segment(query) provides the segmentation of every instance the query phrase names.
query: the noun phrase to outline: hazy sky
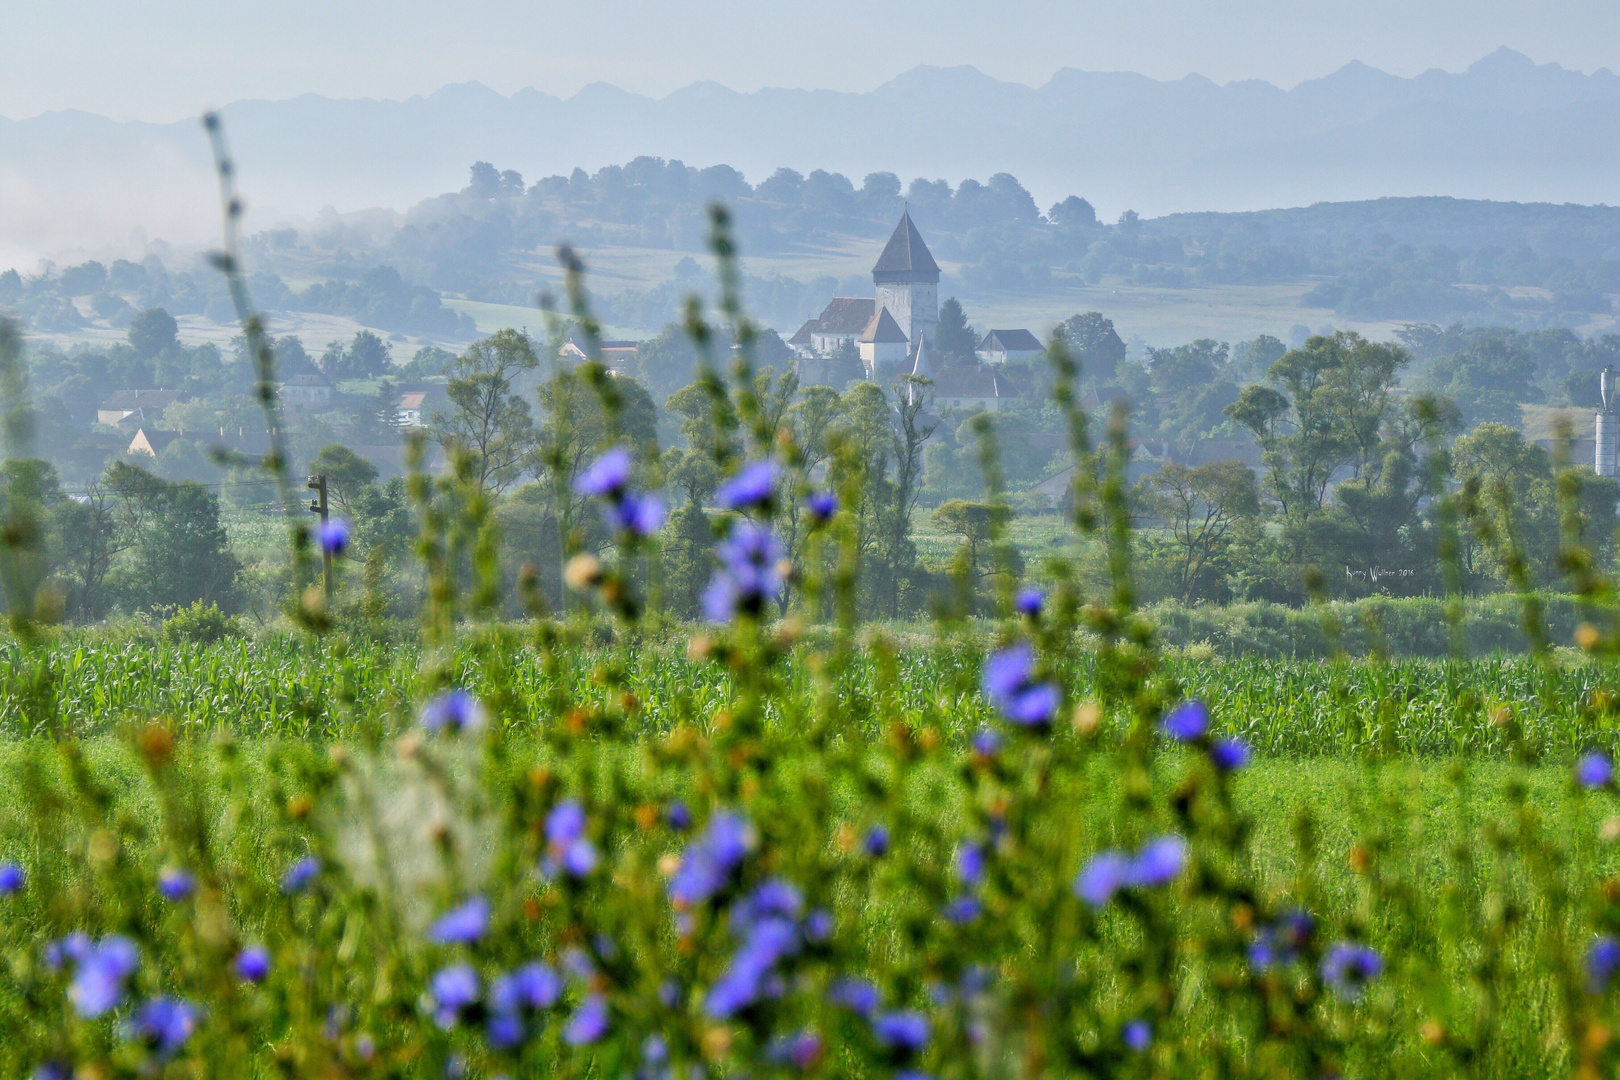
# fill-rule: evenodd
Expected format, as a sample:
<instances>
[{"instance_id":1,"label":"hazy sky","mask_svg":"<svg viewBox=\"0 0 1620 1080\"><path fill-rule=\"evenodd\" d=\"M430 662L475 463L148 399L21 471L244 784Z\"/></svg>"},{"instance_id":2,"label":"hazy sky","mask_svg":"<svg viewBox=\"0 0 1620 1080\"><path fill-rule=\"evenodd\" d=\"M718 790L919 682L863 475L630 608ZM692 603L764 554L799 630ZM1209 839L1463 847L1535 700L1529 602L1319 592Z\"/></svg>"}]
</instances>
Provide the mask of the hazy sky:
<instances>
[{"instance_id":1,"label":"hazy sky","mask_svg":"<svg viewBox=\"0 0 1620 1080\"><path fill-rule=\"evenodd\" d=\"M867 90L918 64L971 64L998 78L1039 86L1059 67L1139 71L1162 79L1200 73L1219 81L1258 77L1288 87L1356 58L1401 76L1436 67L1457 71L1501 45L1582 71L1620 67L1620 3L1615 0L936 0L826 0L788 5L757 0L594 0L566 5L545 0L172 0L54 0L12 6L0 47L0 116L19 118L70 107L131 119L173 120L243 97L283 98L303 94L403 98L474 78L506 94L528 85L563 96L599 80L656 96L704 78L744 91L766 86Z\"/></svg>"}]
</instances>

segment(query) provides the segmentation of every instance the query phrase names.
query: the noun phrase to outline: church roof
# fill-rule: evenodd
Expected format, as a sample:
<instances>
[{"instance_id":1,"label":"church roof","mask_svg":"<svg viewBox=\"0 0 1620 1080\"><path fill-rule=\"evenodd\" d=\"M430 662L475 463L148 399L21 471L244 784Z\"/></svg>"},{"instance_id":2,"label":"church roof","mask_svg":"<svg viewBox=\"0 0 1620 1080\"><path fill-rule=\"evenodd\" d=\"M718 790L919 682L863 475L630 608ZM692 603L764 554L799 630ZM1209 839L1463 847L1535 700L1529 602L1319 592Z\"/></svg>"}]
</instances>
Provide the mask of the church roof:
<instances>
[{"instance_id":1,"label":"church roof","mask_svg":"<svg viewBox=\"0 0 1620 1080\"><path fill-rule=\"evenodd\" d=\"M992 329L987 335L979 347L980 351L993 352L1042 351L1043 347L1037 337L1026 329Z\"/></svg>"},{"instance_id":2,"label":"church roof","mask_svg":"<svg viewBox=\"0 0 1620 1080\"><path fill-rule=\"evenodd\" d=\"M858 340L862 343L905 343L909 340L886 307L875 316L870 321Z\"/></svg>"},{"instance_id":3,"label":"church roof","mask_svg":"<svg viewBox=\"0 0 1620 1080\"><path fill-rule=\"evenodd\" d=\"M837 335L859 335L873 319L876 309L876 301L871 298L835 297L826 307L816 322L813 332Z\"/></svg>"},{"instance_id":4,"label":"church roof","mask_svg":"<svg viewBox=\"0 0 1620 1080\"><path fill-rule=\"evenodd\" d=\"M874 281L917 281L938 282L940 270L906 210L873 268Z\"/></svg>"},{"instance_id":5,"label":"church roof","mask_svg":"<svg viewBox=\"0 0 1620 1080\"><path fill-rule=\"evenodd\" d=\"M983 400L1023 396L1020 390L992 367L980 364L964 364L941 367L934 378L934 391L936 400L942 398L975 399Z\"/></svg>"}]
</instances>

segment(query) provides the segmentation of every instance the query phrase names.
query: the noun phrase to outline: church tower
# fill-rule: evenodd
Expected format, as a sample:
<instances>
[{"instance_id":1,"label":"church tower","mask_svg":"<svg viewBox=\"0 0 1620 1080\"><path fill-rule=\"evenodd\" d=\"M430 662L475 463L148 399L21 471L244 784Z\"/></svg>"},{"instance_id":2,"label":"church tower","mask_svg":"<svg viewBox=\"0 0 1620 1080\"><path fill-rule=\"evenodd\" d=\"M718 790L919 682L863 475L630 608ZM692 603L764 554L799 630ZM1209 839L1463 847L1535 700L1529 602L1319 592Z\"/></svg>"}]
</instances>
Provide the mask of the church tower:
<instances>
[{"instance_id":1,"label":"church tower","mask_svg":"<svg viewBox=\"0 0 1620 1080\"><path fill-rule=\"evenodd\" d=\"M938 314L938 286L940 271L906 210L873 269L877 313L887 309L908 339L908 355L915 356L919 341L926 340L932 345Z\"/></svg>"}]
</instances>

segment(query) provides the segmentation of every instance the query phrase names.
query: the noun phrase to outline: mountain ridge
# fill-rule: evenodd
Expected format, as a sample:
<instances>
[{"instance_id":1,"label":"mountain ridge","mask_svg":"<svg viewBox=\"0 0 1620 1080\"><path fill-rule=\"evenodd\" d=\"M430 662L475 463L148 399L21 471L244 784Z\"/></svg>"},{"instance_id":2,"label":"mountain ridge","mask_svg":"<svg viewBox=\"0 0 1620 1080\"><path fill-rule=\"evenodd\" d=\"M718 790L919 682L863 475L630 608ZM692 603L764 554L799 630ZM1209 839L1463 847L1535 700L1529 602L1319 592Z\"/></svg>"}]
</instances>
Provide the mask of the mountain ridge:
<instances>
[{"instance_id":1,"label":"mountain ridge","mask_svg":"<svg viewBox=\"0 0 1620 1080\"><path fill-rule=\"evenodd\" d=\"M770 88L742 93L707 80L654 99L597 82L564 99L529 87L506 96L473 79L402 100L306 96L236 101L222 108L256 229L315 215L324 207L401 209L461 184L474 159L521 172L526 179L619 163L644 155L737 167L755 184L779 167L840 171L856 180L873 171L952 180L1012 172L1046 205L1072 193L1088 198L1108 218L1130 208L1146 216L1202 210L1240 211L1387 196L1444 195L1505 201L1620 202L1620 144L1595 135L1620 129L1620 77L1604 68L1588 75L1502 48L1455 74L1434 69L1406 79L1355 61L1286 90L1262 80L1213 81L1196 74L1165 81L1134 73L1061 68L1038 87L994 78L970 66L918 66L863 92ZM106 243L135 227L182 243L205 242L217 225L206 146L196 121L120 122L83 111L0 121L0 251Z\"/></svg>"}]
</instances>

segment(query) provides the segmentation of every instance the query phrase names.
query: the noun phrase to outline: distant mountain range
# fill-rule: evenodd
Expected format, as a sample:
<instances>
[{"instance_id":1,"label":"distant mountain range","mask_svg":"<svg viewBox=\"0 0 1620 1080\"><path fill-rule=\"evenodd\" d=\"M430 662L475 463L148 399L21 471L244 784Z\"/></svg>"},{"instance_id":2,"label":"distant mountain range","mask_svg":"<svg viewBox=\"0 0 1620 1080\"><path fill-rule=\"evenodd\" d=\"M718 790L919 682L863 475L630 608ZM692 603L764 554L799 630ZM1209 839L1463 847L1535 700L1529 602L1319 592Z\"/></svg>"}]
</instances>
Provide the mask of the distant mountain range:
<instances>
[{"instance_id":1,"label":"distant mountain range","mask_svg":"<svg viewBox=\"0 0 1620 1080\"><path fill-rule=\"evenodd\" d=\"M564 100L528 88L507 98L475 82L404 101L338 100L311 95L284 101L241 101L222 109L258 228L274 225L276 216L312 217L321 209L404 208L431 194L461 187L475 159L520 172L527 180L649 155L737 167L756 183L779 167L840 170L856 181L872 170L952 180L1012 172L1046 205L1071 193L1085 196L1109 220L1127 208L1149 216L1188 211L1247 210L1394 195L1432 195L1561 203L1620 203L1620 77L1605 69L1589 75L1533 61L1504 47L1457 75L1433 70L1408 80L1355 63L1286 91L1259 80L1218 85L1199 76L1163 82L1135 74L1062 70L1037 89L993 79L970 67L918 67L866 93L769 89L744 94L703 82L656 100L597 83ZM92 250L158 236L183 243L207 241L217 226L203 135L194 119L170 124L121 123L83 112L0 121L0 265L14 265L22 253Z\"/></svg>"}]
</instances>

